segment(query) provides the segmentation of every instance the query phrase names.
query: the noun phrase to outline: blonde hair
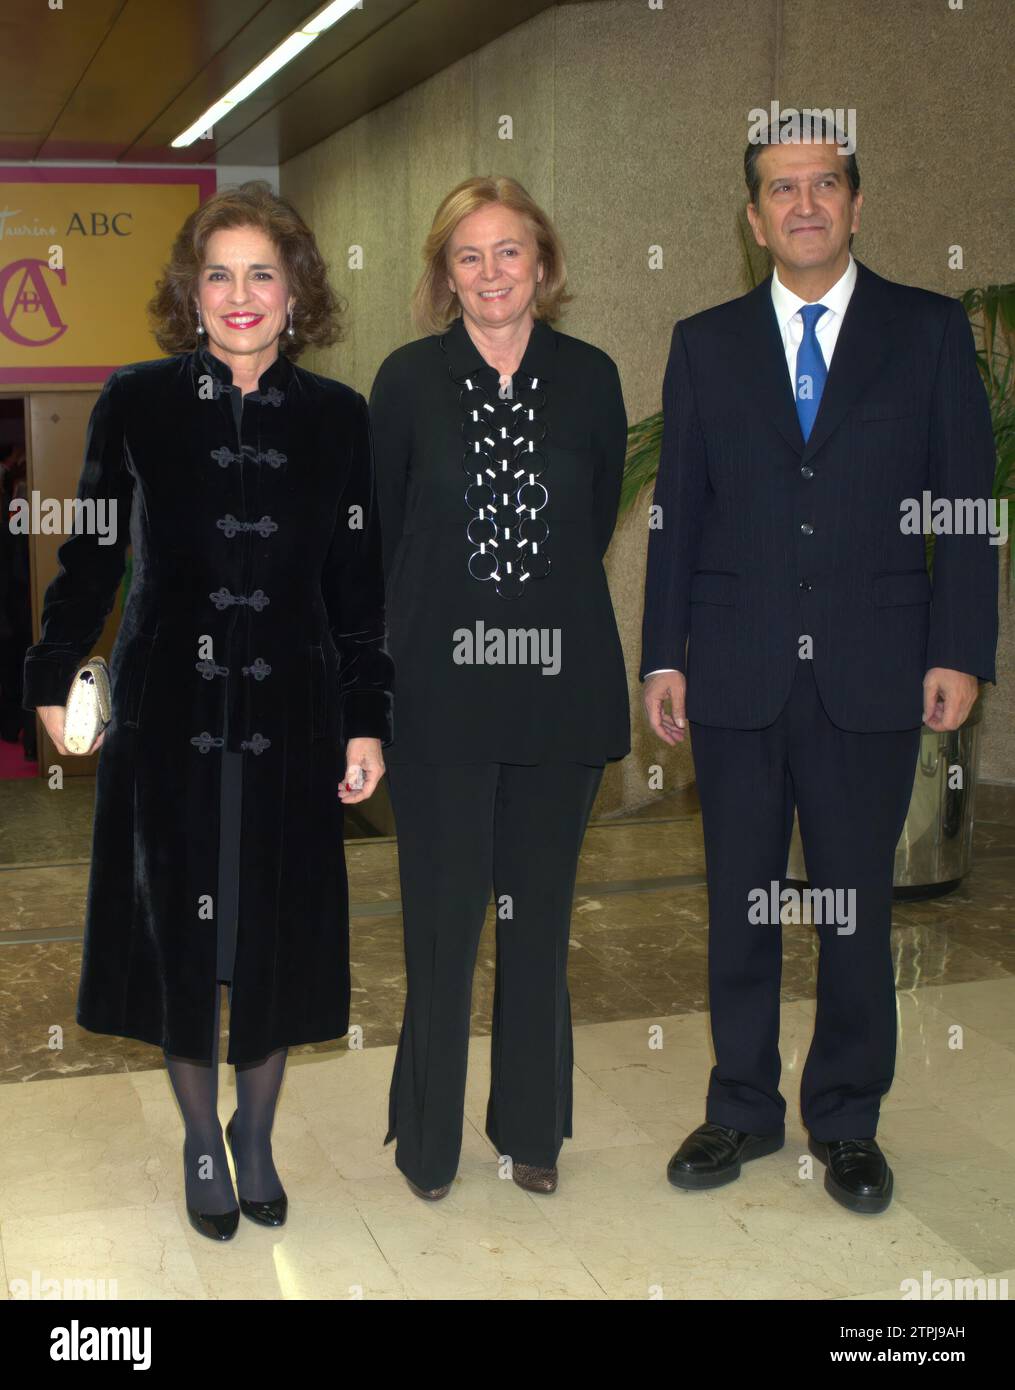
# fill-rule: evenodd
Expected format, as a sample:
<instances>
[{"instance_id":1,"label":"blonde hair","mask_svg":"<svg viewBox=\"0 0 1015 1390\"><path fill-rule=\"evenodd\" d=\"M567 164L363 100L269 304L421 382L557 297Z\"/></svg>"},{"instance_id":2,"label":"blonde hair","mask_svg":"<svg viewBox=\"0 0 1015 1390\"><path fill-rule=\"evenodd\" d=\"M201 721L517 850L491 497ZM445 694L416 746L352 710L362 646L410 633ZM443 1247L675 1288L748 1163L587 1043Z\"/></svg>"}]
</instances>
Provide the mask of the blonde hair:
<instances>
[{"instance_id":1,"label":"blonde hair","mask_svg":"<svg viewBox=\"0 0 1015 1390\"><path fill-rule=\"evenodd\" d=\"M559 317L561 307L573 298L566 290L566 269L562 244L548 217L518 181L509 177L489 175L470 178L459 184L443 200L437 210L423 248L424 269L412 295L412 320L422 334L442 333L458 315L458 298L448 287L447 249L457 225L473 212L492 204L500 204L520 214L536 238L538 258L543 266L543 280L537 283L533 311L536 318L552 321Z\"/></svg>"}]
</instances>

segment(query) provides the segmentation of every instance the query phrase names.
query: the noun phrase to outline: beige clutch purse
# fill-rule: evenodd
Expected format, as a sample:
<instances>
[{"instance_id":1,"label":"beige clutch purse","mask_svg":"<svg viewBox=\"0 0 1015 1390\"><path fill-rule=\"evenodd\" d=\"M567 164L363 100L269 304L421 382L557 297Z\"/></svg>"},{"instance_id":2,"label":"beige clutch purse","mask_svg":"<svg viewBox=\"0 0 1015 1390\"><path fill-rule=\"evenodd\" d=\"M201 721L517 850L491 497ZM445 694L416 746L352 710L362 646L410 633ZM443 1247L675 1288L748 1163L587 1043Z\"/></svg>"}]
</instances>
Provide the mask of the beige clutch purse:
<instances>
[{"instance_id":1,"label":"beige clutch purse","mask_svg":"<svg viewBox=\"0 0 1015 1390\"><path fill-rule=\"evenodd\" d=\"M108 665L102 657L94 657L77 671L71 684L66 703L63 743L72 754L87 754L98 737L111 720L111 690Z\"/></svg>"}]
</instances>

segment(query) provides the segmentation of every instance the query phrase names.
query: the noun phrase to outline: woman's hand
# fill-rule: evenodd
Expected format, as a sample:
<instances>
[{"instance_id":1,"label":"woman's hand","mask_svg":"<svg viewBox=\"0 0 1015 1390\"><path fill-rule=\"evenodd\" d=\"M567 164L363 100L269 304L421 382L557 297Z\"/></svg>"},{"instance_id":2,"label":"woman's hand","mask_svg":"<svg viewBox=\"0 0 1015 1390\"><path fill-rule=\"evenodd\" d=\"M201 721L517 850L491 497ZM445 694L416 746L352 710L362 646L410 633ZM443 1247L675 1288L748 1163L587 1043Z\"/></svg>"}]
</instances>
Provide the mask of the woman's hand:
<instances>
[{"instance_id":1,"label":"woman's hand","mask_svg":"<svg viewBox=\"0 0 1015 1390\"><path fill-rule=\"evenodd\" d=\"M97 752L105 738L105 729L101 732L85 754L75 754L65 746L63 741L66 706L39 706L36 711L58 753L64 756L85 756Z\"/></svg>"},{"instance_id":2,"label":"woman's hand","mask_svg":"<svg viewBox=\"0 0 1015 1390\"><path fill-rule=\"evenodd\" d=\"M372 738L356 738L348 741L346 751L346 771L344 781L339 784L338 797L346 806L367 800L377 788L385 770L380 740ZM363 769L363 783L361 788L355 789L358 767Z\"/></svg>"}]
</instances>

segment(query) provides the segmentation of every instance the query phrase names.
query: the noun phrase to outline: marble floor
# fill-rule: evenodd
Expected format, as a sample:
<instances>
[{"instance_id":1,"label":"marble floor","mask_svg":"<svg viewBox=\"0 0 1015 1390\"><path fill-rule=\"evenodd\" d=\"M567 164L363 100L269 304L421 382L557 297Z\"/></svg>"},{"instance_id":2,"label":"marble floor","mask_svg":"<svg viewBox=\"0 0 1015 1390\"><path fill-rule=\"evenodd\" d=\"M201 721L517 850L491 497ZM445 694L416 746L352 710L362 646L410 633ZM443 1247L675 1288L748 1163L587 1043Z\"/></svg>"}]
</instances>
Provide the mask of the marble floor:
<instances>
[{"instance_id":1,"label":"marble floor","mask_svg":"<svg viewBox=\"0 0 1015 1390\"><path fill-rule=\"evenodd\" d=\"M564 1143L557 1194L531 1196L500 1175L495 1152L483 1134L494 963L492 920L487 922L476 972L465 1132L460 1171L447 1200L430 1206L411 1195L383 1142L386 1097L403 997L396 845L386 837L348 842L353 903L353 1020L362 1030L362 1049L342 1041L293 1051L276 1120L273 1148L292 1203L287 1227L272 1233L243 1220L236 1238L221 1247L198 1236L187 1223L180 1170L183 1127L157 1050L144 1044L87 1033L73 1022L91 817L91 779L78 779L59 807L32 781L0 784L0 1288L16 1298L52 1279L121 1298L170 1299L649 1299L898 1299L903 1279L1015 1277L1015 788L979 787L974 869L956 894L896 906L894 935L900 1031L897 1079L883 1106L879 1139L896 1172L896 1200L882 1217L852 1216L827 1197L799 1121L798 1086L814 1016L815 939L807 926L786 926L781 1048L788 1123L785 1149L745 1167L741 1180L713 1193L679 1193L666 1182L665 1165L676 1144L701 1121L711 1054L706 1007L706 899L700 822L693 790L589 828L578 876L570 971L575 1038L574 1138ZM234 1109L234 1074L221 1067L220 1110L224 1122Z\"/></svg>"}]
</instances>

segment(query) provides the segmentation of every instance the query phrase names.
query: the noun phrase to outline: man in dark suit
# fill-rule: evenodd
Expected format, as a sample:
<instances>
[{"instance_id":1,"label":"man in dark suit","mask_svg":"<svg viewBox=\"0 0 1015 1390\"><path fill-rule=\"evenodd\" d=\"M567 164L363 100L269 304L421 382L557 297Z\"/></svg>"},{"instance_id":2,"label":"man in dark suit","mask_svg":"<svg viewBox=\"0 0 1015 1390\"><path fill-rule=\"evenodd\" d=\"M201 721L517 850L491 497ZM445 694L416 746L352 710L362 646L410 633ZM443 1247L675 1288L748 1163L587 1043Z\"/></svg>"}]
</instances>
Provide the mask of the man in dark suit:
<instances>
[{"instance_id":1,"label":"man in dark suit","mask_svg":"<svg viewBox=\"0 0 1015 1390\"><path fill-rule=\"evenodd\" d=\"M796 806L811 890L839 909L814 916L820 942L815 1031L801 1081L801 1113L830 1194L853 1211L880 1212L891 1202L892 1173L875 1139L881 1099L892 1083L896 1047L896 1007L890 937L894 853L911 797L921 726L954 731L971 712L981 680L994 680L998 556L985 527L937 535L932 585L925 565L924 536L903 525L905 510L925 497L984 505L991 495L994 461L991 423L968 322L959 301L885 280L853 260L850 249L862 205L856 161L827 128L810 141L751 144L745 156L751 228L774 261L774 274L749 294L676 323L664 383L664 428L648 556L641 671L647 715L656 734L670 745L683 740L689 719L703 822L708 880L710 1013L715 1054L703 1123L669 1161L669 1181L685 1189L713 1188L738 1177L742 1163L783 1145L785 1102L779 1091L780 915L758 905L780 894Z\"/></svg>"}]
</instances>

